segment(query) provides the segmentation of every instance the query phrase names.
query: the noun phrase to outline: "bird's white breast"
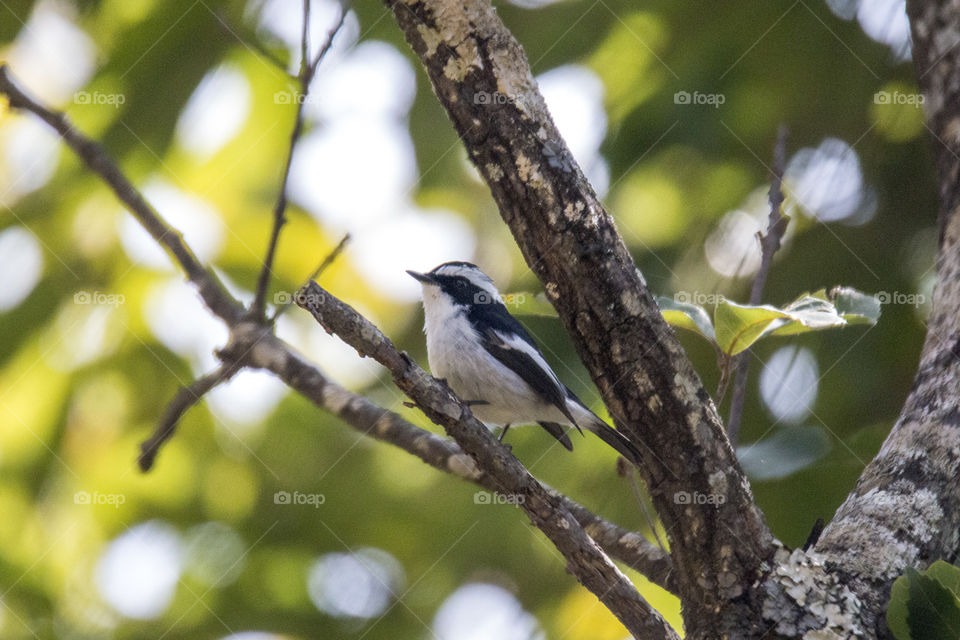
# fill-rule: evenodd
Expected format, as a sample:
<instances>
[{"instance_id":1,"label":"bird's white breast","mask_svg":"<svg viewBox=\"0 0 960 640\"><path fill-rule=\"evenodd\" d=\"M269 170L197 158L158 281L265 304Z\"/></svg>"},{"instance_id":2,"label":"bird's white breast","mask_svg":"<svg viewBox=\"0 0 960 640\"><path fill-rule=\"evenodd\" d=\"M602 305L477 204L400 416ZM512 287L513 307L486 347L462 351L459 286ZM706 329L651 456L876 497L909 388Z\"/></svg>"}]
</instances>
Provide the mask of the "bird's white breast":
<instances>
[{"instance_id":1,"label":"bird's white breast","mask_svg":"<svg viewBox=\"0 0 960 640\"><path fill-rule=\"evenodd\" d=\"M534 392L522 378L490 355L482 345L466 315L464 308L452 303L448 297L428 286L424 288L425 326L429 365L434 376L445 380L461 399L472 403L471 410L478 419L489 424L524 424L543 420L565 424L569 423L557 409L539 400Z\"/></svg>"}]
</instances>

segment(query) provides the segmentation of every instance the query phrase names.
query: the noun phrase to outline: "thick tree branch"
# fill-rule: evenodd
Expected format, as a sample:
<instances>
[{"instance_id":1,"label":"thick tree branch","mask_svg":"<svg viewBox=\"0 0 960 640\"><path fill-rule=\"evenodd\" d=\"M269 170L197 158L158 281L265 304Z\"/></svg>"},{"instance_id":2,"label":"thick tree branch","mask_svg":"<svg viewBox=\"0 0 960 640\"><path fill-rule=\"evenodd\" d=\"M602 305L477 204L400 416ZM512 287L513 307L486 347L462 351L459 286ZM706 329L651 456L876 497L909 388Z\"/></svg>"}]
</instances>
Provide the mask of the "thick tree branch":
<instances>
[{"instance_id":1,"label":"thick tree branch","mask_svg":"<svg viewBox=\"0 0 960 640\"><path fill-rule=\"evenodd\" d=\"M960 4L912 0L907 3L913 38L913 57L924 96L940 185L940 245L937 261L937 281L918 371L911 391L898 420L875 459L867 466L857 485L824 532L816 548L848 578L852 589L862 598L867 609L866 619L883 632L883 614L892 581L908 566L923 567L940 558L954 556L960 546L960 482L956 473L960 465L960 258L960 90L960 52L955 26L960 23Z\"/></svg>"},{"instance_id":2,"label":"thick tree branch","mask_svg":"<svg viewBox=\"0 0 960 640\"><path fill-rule=\"evenodd\" d=\"M502 493L513 494L534 525L543 532L566 558L568 571L595 595L636 638L677 638L676 634L655 610L649 605L560 501L546 490L526 469L473 415L445 384L429 375L405 354L398 351L390 340L365 318L313 282L309 282L297 295L297 304L310 311L327 331L336 335L364 356L370 356L387 368L399 388L406 393L431 420L443 427L494 481Z\"/></svg>"},{"instance_id":3,"label":"thick tree branch","mask_svg":"<svg viewBox=\"0 0 960 640\"><path fill-rule=\"evenodd\" d=\"M618 426L643 452L642 472L670 538L689 631L708 628L721 635L724 629L713 626L727 603L742 595L772 557L773 542L711 400L646 287L613 223L566 147L541 98L523 52L487 0L386 0L406 37L423 64L468 153L489 186L500 211L532 269L540 278ZM683 496L695 493L723 496L724 502L716 507L685 503Z\"/></svg>"},{"instance_id":4,"label":"thick tree branch","mask_svg":"<svg viewBox=\"0 0 960 640\"><path fill-rule=\"evenodd\" d=\"M787 227L788 219L781 214L783 200L782 181L785 170L787 129L785 125L781 125L778 130L773 156L773 172L769 194L770 210L767 231L760 236L761 262L753 281L749 301L752 306L761 304L766 283L773 261L774 256L781 246L781 241ZM735 447L738 441L740 426L744 404L750 363L749 358L750 348L733 357L733 384L727 430L728 438Z\"/></svg>"}]
</instances>

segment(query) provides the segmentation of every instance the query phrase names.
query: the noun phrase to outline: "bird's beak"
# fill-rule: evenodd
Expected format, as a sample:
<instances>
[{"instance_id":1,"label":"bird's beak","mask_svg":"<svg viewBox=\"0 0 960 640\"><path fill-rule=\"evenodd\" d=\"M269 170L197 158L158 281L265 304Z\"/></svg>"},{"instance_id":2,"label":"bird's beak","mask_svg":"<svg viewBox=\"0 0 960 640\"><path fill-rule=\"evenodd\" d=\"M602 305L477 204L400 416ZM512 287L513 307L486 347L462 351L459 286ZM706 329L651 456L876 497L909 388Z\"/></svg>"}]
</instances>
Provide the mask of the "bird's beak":
<instances>
[{"instance_id":1,"label":"bird's beak","mask_svg":"<svg viewBox=\"0 0 960 640\"><path fill-rule=\"evenodd\" d=\"M405 271L412 277L422 283L427 284L435 284L436 282L434 278L430 274L425 274L410 270Z\"/></svg>"}]
</instances>

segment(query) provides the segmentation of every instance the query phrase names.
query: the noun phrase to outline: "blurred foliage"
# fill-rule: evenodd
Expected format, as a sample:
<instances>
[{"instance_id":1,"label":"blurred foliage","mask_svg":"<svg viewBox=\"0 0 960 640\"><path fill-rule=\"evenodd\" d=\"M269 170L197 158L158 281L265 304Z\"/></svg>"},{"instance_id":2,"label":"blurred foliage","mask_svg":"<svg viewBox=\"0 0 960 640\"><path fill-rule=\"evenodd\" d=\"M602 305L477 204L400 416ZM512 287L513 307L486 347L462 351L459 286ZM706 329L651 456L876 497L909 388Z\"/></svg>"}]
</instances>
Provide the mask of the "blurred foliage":
<instances>
[{"instance_id":1,"label":"blurred foliage","mask_svg":"<svg viewBox=\"0 0 960 640\"><path fill-rule=\"evenodd\" d=\"M121 243L126 216L109 193L68 151L60 149L50 180L16 197L4 194L0 230L23 226L39 239L44 267L30 294L0 316L0 636L6 638L216 638L251 629L301 638L424 638L447 597L472 580L500 586L534 617L547 637L576 639L623 638L623 628L565 573L558 553L512 506L483 504L474 487L434 471L406 454L363 437L294 394L285 394L263 420L230 420L230 408L244 413L243 393L234 394L219 411L212 400L190 411L148 475L136 471L135 454L178 387L202 372L226 334L214 326L194 343L161 338L167 325L199 305L194 298L158 295L180 280L171 270L134 262ZM887 297L877 325L765 340L755 345L742 432L752 469L760 469L752 487L774 533L789 545L801 545L818 517L830 518L888 432L909 389L923 335L935 245L936 193L930 146L916 100L912 65L819 2L732 3L706 13L701 3L568 0L536 9L495 3L539 74L569 63L589 68L602 80L607 126L600 149L609 166L608 206L653 292L678 299L717 294L746 302L750 270L714 270L707 254L734 246L720 231L745 220L763 221L772 143L779 123L790 126L789 155L833 137L851 146L864 182L859 211L837 222L819 222L788 192L791 225L768 282L766 303L785 306L797 293L841 284ZM213 205L225 231L211 261L239 291L252 289L268 233L294 106L275 97L295 86L250 44L287 56L282 45L255 27L258 4L227 0L46 0L92 38L95 65L83 91L124 97L122 105L59 100L80 128L101 141L136 183L162 180ZM416 97L407 120L419 169L414 204L453 211L477 232L476 260L508 291L540 291L498 217L485 186L477 181L423 73L382 3L354 5L361 41L381 40L395 47L416 67ZM515 454L545 481L625 527L644 529L641 513L607 449L595 439L578 440L573 455L553 447L534 430L511 433ZM250 109L236 134L212 155L191 153L175 141L175 125L204 75L220 64L240 72L250 87ZM349 253L324 274L324 285L370 315L403 348L425 363L420 309L373 286L361 261ZM802 419L817 432L806 438L768 409L757 383L762 366L787 341L810 350L819 364L815 401ZM293 291L339 238L340 230L291 205L271 291ZM344 382L428 429L438 430L404 405L385 375L363 373L331 339L308 354L333 374L353 372ZM570 386L600 411L598 397L556 319L539 314L526 322ZM134 593L158 581L160 608L124 616L108 596L110 571L143 577L112 588ZM10 56L39 2L5 2L0 27L0 58ZM680 337L710 390L720 382L713 346L683 331ZM652 603L679 627L678 601L629 572ZM849 174L821 171L811 179L828 192L850 187ZM286 319L307 345L320 330L291 310ZM376 570L350 574L341 554L353 553ZM144 565L120 554L114 539L134 542ZM25 117L2 113L0 146L5 137ZM31 172L6 152L0 170ZM370 588L335 582L344 575L365 576ZM386 585L394 592L383 607L372 597ZM260 393L270 382L258 376L246 395ZM780 474L770 466L804 460Z\"/></svg>"}]
</instances>

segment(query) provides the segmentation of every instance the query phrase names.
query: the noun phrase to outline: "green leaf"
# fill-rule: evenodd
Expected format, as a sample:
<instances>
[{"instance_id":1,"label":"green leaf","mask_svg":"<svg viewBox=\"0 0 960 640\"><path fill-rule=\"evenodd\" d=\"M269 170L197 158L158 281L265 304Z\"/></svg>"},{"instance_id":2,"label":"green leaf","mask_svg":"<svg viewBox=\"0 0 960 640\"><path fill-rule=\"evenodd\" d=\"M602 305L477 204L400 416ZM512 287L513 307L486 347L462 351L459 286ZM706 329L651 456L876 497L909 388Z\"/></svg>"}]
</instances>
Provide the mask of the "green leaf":
<instances>
[{"instance_id":1,"label":"green leaf","mask_svg":"<svg viewBox=\"0 0 960 640\"><path fill-rule=\"evenodd\" d=\"M707 311L702 307L695 304L676 301L675 299L664 296L657 296L656 301L665 320L670 324L699 334L712 342L716 342L715 329Z\"/></svg>"},{"instance_id":2,"label":"green leaf","mask_svg":"<svg viewBox=\"0 0 960 640\"><path fill-rule=\"evenodd\" d=\"M789 317L771 326L766 333L772 335L793 335L846 325L846 321L838 314L835 306L828 301L809 295L805 294L782 309Z\"/></svg>"},{"instance_id":3,"label":"green leaf","mask_svg":"<svg viewBox=\"0 0 960 640\"><path fill-rule=\"evenodd\" d=\"M891 596L888 604L886 616L888 626L897 640L912 640L907 620L908 611L907 604L909 597L909 579L905 573L896 579L891 588Z\"/></svg>"},{"instance_id":4,"label":"green leaf","mask_svg":"<svg viewBox=\"0 0 960 640\"><path fill-rule=\"evenodd\" d=\"M716 306L714 317L714 322L716 329L716 341L721 350L728 355L735 355L746 349L762 336L774 321L790 317L787 313L769 305L754 306L750 305L742 305L723 299Z\"/></svg>"},{"instance_id":5,"label":"green leaf","mask_svg":"<svg viewBox=\"0 0 960 640\"><path fill-rule=\"evenodd\" d=\"M954 594L960 597L960 567L955 566L942 560L936 560L924 573L936 579Z\"/></svg>"},{"instance_id":6,"label":"green leaf","mask_svg":"<svg viewBox=\"0 0 960 640\"><path fill-rule=\"evenodd\" d=\"M908 568L893 584L886 615L889 628L897 640L922 640L955 639L960 637L960 568L939 559L923 572Z\"/></svg>"},{"instance_id":7,"label":"green leaf","mask_svg":"<svg viewBox=\"0 0 960 640\"><path fill-rule=\"evenodd\" d=\"M824 456L830 449L830 439L825 430L819 427L797 427L791 426L779 430L775 435L757 443L739 447L737 453L741 465L752 479L761 480L780 479L809 466Z\"/></svg>"},{"instance_id":8,"label":"green leaf","mask_svg":"<svg viewBox=\"0 0 960 640\"><path fill-rule=\"evenodd\" d=\"M863 293L853 288L839 286L833 288L830 292L830 299L834 304L839 314L850 324L876 324L881 314L881 304L876 296Z\"/></svg>"},{"instance_id":9,"label":"green leaf","mask_svg":"<svg viewBox=\"0 0 960 640\"><path fill-rule=\"evenodd\" d=\"M934 578L920 573L911 568L907 568L906 573L909 583L909 598L907 602L907 621L911 636L915 640L955 640L960 637L960 599L946 587Z\"/></svg>"}]
</instances>

